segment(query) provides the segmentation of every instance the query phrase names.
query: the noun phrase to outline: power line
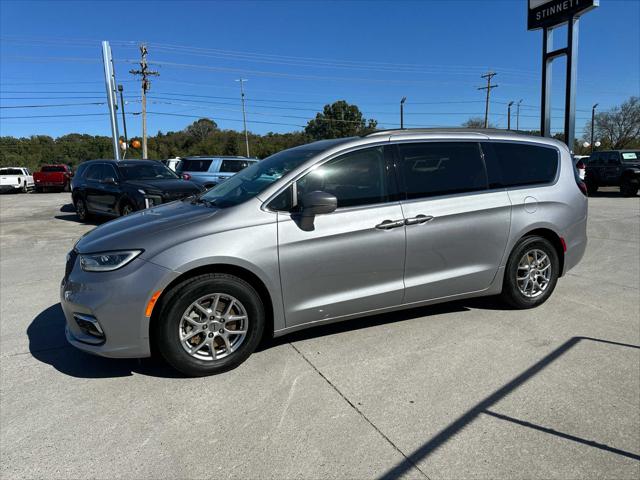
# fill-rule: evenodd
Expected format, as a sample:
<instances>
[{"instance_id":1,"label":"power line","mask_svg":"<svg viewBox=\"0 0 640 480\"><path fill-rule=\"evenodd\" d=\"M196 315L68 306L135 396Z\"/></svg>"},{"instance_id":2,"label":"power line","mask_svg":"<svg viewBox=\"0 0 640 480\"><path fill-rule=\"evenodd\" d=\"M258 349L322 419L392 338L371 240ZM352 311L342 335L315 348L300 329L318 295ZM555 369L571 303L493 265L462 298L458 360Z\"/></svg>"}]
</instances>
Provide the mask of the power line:
<instances>
[{"instance_id":1,"label":"power line","mask_svg":"<svg viewBox=\"0 0 640 480\"><path fill-rule=\"evenodd\" d=\"M107 102L86 102L84 103L60 104L27 105L7 106L0 106L0 109L31 108L38 108L59 107L82 106L93 105L91 106L100 105L105 105Z\"/></svg>"}]
</instances>

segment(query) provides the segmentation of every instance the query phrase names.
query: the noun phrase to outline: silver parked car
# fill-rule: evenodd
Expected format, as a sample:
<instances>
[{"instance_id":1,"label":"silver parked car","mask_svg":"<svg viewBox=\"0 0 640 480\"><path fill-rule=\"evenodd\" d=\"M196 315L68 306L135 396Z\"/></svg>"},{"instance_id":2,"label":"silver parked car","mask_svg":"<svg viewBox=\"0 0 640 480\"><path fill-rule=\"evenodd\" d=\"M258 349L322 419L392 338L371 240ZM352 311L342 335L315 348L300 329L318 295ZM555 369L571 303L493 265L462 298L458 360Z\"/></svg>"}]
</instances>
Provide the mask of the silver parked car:
<instances>
[{"instance_id":1,"label":"silver parked car","mask_svg":"<svg viewBox=\"0 0 640 480\"><path fill-rule=\"evenodd\" d=\"M146 357L156 350L177 369L189 375L207 375L234 368L250 355L264 335L277 336L316 325L456 299L499 294L513 308L536 307L548 299L560 277L581 260L586 247L587 197L567 147L558 141L500 131L453 130L381 131L363 137L321 141L286 150L253 165L218 186L194 198L155 207L103 224L82 238L70 253L60 291L69 342L82 350L109 357Z\"/></svg>"},{"instance_id":2,"label":"silver parked car","mask_svg":"<svg viewBox=\"0 0 640 480\"><path fill-rule=\"evenodd\" d=\"M224 181L245 168L259 161L257 158L250 158L238 156L212 157L194 156L181 158L176 166L175 171L186 179L203 186L208 189Z\"/></svg>"}]
</instances>

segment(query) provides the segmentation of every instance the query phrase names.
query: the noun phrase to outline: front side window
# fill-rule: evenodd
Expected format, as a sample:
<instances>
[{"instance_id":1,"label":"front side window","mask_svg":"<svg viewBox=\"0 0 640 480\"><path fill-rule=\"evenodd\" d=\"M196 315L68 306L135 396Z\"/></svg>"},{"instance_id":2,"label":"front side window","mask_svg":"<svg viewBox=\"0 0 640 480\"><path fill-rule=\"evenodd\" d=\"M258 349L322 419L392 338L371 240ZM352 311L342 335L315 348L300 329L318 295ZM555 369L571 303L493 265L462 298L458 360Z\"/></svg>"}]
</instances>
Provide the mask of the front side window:
<instances>
[{"instance_id":1,"label":"front side window","mask_svg":"<svg viewBox=\"0 0 640 480\"><path fill-rule=\"evenodd\" d=\"M389 201L390 197L389 193L390 175L385 162L383 147L373 147L348 153L327 162L313 169L307 174L296 182L298 201L307 193L315 191L323 191L334 195L338 201L338 208L380 203Z\"/></svg>"},{"instance_id":2,"label":"front side window","mask_svg":"<svg viewBox=\"0 0 640 480\"><path fill-rule=\"evenodd\" d=\"M407 198L412 199L459 193L470 192L487 189L487 177L479 146L476 142L425 142L423 143L408 143L398 144L398 166L403 180Z\"/></svg>"},{"instance_id":3,"label":"front side window","mask_svg":"<svg viewBox=\"0 0 640 480\"><path fill-rule=\"evenodd\" d=\"M498 142L482 143L491 184L512 187L551 183L556 177L559 161L559 152L554 148L545 146L520 143Z\"/></svg>"},{"instance_id":4,"label":"front side window","mask_svg":"<svg viewBox=\"0 0 640 480\"><path fill-rule=\"evenodd\" d=\"M104 176L103 169L103 164L94 164L89 167L86 174L86 179L89 180L99 181L100 179L101 181Z\"/></svg>"}]
</instances>

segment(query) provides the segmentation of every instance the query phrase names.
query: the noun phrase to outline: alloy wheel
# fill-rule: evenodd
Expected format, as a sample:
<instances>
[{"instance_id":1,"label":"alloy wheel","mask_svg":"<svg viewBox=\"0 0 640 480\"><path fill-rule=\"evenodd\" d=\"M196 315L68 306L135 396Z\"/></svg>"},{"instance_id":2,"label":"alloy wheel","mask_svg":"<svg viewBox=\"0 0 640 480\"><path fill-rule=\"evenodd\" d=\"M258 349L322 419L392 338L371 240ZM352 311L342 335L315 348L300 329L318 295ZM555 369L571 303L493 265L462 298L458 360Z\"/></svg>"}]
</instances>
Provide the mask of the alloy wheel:
<instances>
[{"instance_id":1,"label":"alloy wheel","mask_svg":"<svg viewBox=\"0 0 640 480\"><path fill-rule=\"evenodd\" d=\"M224 358L234 353L242 344L246 338L249 320L246 309L239 300L229 294L219 293L213 293L202 297L191 304L184 312L179 323L178 334L183 349L191 356L199 360L212 361Z\"/></svg>"},{"instance_id":2,"label":"alloy wheel","mask_svg":"<svg viewBox=\"0 0 640 480\"><path fill-rule=\"evenodd\" d=\"M550 258L544 251L538 249L534 249L525 253L519 262L516 275L516 279L519 291L525 296L529 298L534 298L542 295L549 285L551 279L552 269Z\"/></svg>"}]
</instances>

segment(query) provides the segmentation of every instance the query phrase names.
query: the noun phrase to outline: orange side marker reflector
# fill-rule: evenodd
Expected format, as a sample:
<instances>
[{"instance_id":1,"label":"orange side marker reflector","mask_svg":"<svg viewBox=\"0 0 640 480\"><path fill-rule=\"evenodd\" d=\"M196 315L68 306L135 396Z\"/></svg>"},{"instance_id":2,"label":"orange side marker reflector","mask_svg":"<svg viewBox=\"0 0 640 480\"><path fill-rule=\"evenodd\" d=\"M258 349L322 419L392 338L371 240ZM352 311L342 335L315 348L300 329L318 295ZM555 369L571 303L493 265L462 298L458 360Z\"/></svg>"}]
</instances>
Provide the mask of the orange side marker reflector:
<instances>
[{"instance_id":1,"label":"orange side marker reflector","mask_svg":"<svg viewBox=\"0 0 640 480\"><path fill-rule=\"evenodd\" d=\"M155 292L149 301L147 305L145 313L146 317L150 317L152 313L154 307L161 293L161 289L160 291Z\"/></svg>"}]
</instances>

